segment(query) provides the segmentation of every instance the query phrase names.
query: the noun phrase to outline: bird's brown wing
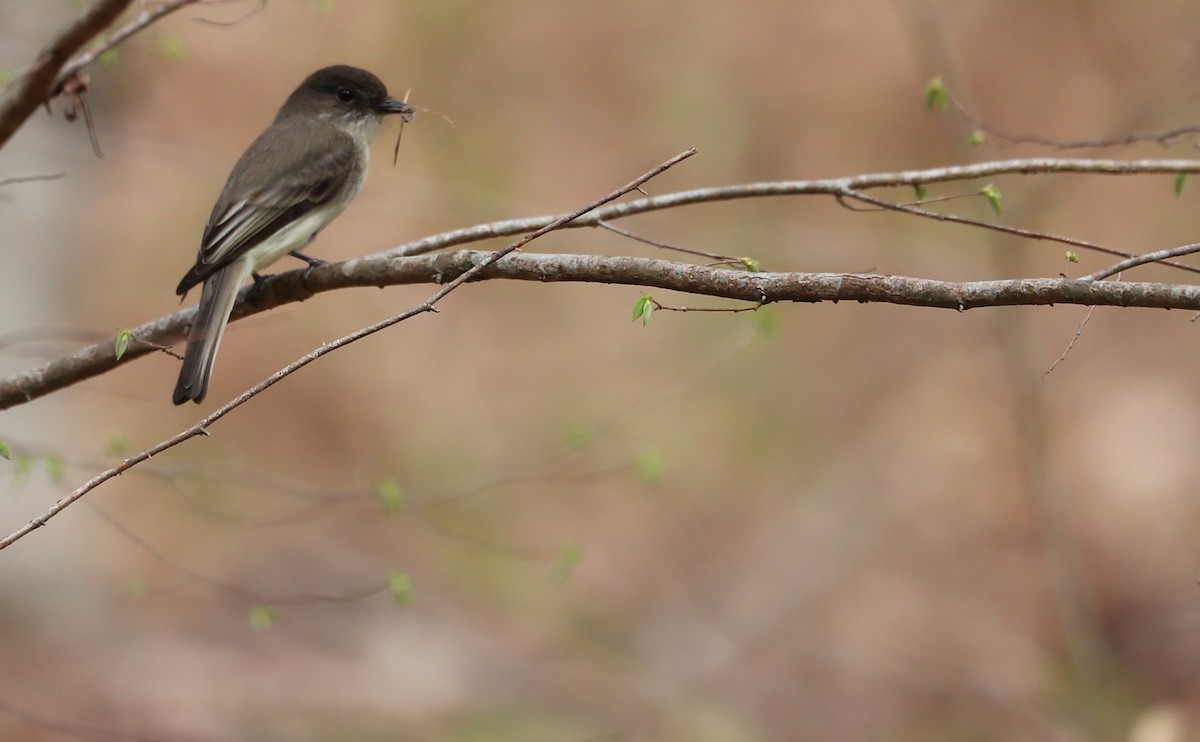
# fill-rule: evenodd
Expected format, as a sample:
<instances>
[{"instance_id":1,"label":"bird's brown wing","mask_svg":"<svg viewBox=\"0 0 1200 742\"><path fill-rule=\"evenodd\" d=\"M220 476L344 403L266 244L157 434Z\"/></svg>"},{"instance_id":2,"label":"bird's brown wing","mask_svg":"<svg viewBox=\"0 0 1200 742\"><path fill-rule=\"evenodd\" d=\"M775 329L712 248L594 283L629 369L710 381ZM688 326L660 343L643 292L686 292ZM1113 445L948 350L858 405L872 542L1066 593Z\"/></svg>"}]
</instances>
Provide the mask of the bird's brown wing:
<instances>
[{"instance_id":1,"label":"bird's brown wing","mask_svg":"<svg viewBox=\"0 0 1200 742\"><path fill-rule=\"evenodd\" d=\"M321 139L319 147L297 146L296 137L279 139L268 129L247 151L235 166L208 220L195 265L183 278L177 288L177 294L182 295L213 273L314 209L324 206L343 195L348 181L358 176L361 166L355 141L348 135ZM262 168L263 161L271 163L269 168ZM257 165L251 169L247 164L253 161Z\"/></svg>"}]
</instances>

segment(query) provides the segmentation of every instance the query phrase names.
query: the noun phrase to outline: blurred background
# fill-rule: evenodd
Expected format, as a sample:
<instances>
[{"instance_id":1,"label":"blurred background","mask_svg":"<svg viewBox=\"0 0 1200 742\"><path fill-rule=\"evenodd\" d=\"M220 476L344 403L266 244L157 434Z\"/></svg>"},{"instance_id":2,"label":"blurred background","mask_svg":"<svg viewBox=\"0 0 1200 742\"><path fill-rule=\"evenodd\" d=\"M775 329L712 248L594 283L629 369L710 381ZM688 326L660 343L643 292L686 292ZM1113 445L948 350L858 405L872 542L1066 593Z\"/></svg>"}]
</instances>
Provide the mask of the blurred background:
<instances>
[{"instance_id":1,"label":"blurred background","mask_svg":"<svg viewBox=\"0 0 1200 742\"><path fill-rule=\"evenodd\" d=\"M630 322L636 287L491 282L466 286L440 307L306 367L195 439L112 481L0 556L0 735L6 739L341 740L1179 740L1200 738L1200 349L1194 317L1182 312L1098 309L1054 371L1088 311L1074 306L953 312L879 305L779 305L741 314L655 314L647 327ZM0 153L0 178L66 173L56 180L0 186L0 375L14 374L179 308L172 289L193 260L202 226L232 164L300 79L329 63L359 64L457 125L424 114L406 129L394 168L395 123L381 135L364 192L308 251L338 261L479 222L571 211L692 145L701 153L646 186L651 194L748 181L820 178L1024 156L1195 157L1192 142L1077 151L966 143L971 128L952 113L926 113L921 92L934 73L987 125L1069 141L1172 128L1200 120L1200 5L1180 0L1088 0L645 3L279 0L201 5L159 22L92 69L91 109L104 159L94 157L83 122L39 112ZM204 406L170 405L178 361L159 354L0 415L14 461L0 461L0 531L10 532L103 468L176 432L315 346L423 301L432 286L330 293L231 326ZM959 280L1091 273L1112 261L1091 253L1068 265L1062 247L892 214L847 211L828 198L783 198L689 207L621 222L644 237L756 260L767 270L868 271ZM1005 222L1141 252L1194 242L1200 232L1195 186L1174 197L1171 176L1095 177L1000 177ZM0 4L0 70L19 73L80 3L14 0ZM530 250L678 257L606 232L555 233ZM1129 278L1192 283L1187 272L1145 267ZM990 220L987 202L967 198L944 209ZM726 306L713 300L654 292L665 305ZM973 191L979 183L932 188L931 196Z\"/></svg>"}]
</instances>

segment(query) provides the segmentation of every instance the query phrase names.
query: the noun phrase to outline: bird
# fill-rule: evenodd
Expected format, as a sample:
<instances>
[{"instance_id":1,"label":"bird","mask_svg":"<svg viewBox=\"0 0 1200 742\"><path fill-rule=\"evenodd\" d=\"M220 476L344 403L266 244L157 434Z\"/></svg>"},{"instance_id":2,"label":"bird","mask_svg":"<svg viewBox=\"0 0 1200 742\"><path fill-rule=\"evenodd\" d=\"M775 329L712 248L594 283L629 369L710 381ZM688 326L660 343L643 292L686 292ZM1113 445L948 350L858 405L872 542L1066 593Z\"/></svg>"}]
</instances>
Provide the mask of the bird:
<instances>
[{"instance_id":1,"label":"bird","mask_svg":"<svg viewBox=\"0 0 1200 742\"><path fill-rule=\"evenodd\" d=\"M198 404L205 398L217 352L240 287L266 267L289 253L313 265L321 263L299 251L348 206L362 186L368 166L369 146L388 115L398 115L407 123L416 115L411 106L390 96L383 82L369 71L348 65L334 65L314 71L288 96L271 124L256 138L234 166L207 220L195 262L179 283L175 293L184 298L197 284L202 284L200 301L191 325L173 399L175 406L190 400Z\"/></svg>"}]
</instances>

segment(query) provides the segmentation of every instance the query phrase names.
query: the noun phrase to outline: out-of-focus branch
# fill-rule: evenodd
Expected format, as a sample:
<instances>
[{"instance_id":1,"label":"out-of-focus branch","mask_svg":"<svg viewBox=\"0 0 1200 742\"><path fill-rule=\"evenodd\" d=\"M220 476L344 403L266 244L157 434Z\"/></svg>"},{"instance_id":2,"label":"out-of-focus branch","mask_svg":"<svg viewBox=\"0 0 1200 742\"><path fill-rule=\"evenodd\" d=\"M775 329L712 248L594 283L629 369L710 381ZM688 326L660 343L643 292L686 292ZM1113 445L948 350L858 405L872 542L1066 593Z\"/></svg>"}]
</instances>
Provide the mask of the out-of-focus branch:
<instances>
[{"instance_id":1,"label":"out-of-focus branch","mask_svg":"<svg viewBox=\"0 0 1200 742\"><path fill-rule=\"evenodd\" d=\"M1059 150L1108 148L1143 143L1154 143L1166 148L1174 145L1182 140L1200 135L1200 126L1192 124L1181 126L1161 132L1134 132L1109 138L1093 138L1070 140L1061 140L1036 134L1025 134L1009 132L989 124L971 112L957 96L950 95L949 99L962 120L971 127L986 134L990 143L999 143L1005 145L1034 144ZM1144 115L1145 110L1144 106L1135 106L1130 109L1137 111L1139 115Z\"/></svg>"},{"instance_id":2,"label":"out-of-focus branch","mask_svg":"<svg viewBox=\"0 0 1200 742\"><path fill-rule=\"evenodd\" d=\"M151 6L145 6L134 19L112 33L101 43L90 49L77 55L65 64L57 79L55 87L50 97L57 93L63 82L79 72L85 67L132 36L158 20L186 6L204 2L209 0L171 0Z\"/></svg>"},{"instance_id":3,"label":"out-of-focus branch","mask_svg":"<svg viewBox=\"0 0 1200 742\"><path fill-rule=\"evenodd\" d=\"M13 94L0 108L0 148L4 145L38 107L52 97L60 79L60 73L75 53L112 23L131 4L132 0L96 0L79 18L60 32L39 54L33 65L24 75Z\"/></svg>"},{"instance_id":4,"label":"out-of-focus branch","mask_svg":"<svg viewBox=\"0 0 1200 742\"><path fill-rule=\"evenodd\" d=\"M64 85L99 57L165 16L190 5L233 1L229 0L168 0L152 5L143 5L137 16L111 34L101 42L82 52L78 51L108 28L132 2L132 0L96 0L80 18L64 29L42 51L32 66L24 73L16 91L0 108L0 149L40 105L53 99L63 91Z\"/></svg>"},{"instance_id":5,"label":"out-of-focus branch","mask_svg":"<svg viewBox=\"0 0 1200 742\"><path fill-rule=\"evenodd\" d=\"M846 273L794 273L752 272L637 257L515 253L480 272L474 280L504 279L543 282L584 282L632 285L759 303L845 301L883 303L964 310L985 307L1062 304L1200 310L1200 285L1143 283L1054 278L953 282L901 276ZM447 283L479 265L493 252L465 250L452 253L411 257L383 254L275 275L243 291L231 319L236 320L289 303L303 301L316 294L346 288L425 283ZM0 380L0 410L15 406L102 373L182 338L195 310L187 308L132 329L134 340L120 360L115 357L115 338L85 348L42 367Z\"/></svg>"}]
</instances>

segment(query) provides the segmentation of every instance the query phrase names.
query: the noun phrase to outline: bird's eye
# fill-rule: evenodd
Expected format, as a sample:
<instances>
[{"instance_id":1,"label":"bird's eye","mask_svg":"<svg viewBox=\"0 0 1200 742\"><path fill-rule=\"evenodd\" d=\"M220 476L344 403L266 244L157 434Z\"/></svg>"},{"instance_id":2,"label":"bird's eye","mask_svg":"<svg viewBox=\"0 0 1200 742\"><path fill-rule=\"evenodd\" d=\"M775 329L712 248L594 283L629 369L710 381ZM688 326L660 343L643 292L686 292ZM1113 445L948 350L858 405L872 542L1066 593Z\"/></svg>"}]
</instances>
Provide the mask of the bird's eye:
<instances>
[{"instance_id":1,"label":"bird's eye","mask_svg":"<svg viewBox=\"0 0 1200 742\"><path fill-rule=\"evenodd\" d=\"M336 96L338 100L344 103L348 103L355 99L354 91L346 87L339 87L336 92Z\"/></svg>"}]
</instances>

